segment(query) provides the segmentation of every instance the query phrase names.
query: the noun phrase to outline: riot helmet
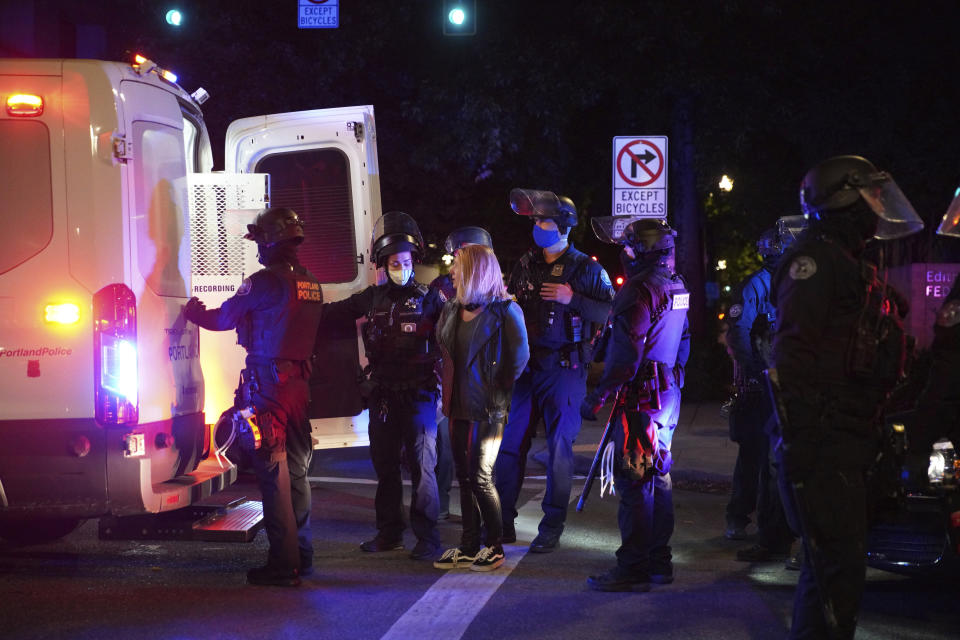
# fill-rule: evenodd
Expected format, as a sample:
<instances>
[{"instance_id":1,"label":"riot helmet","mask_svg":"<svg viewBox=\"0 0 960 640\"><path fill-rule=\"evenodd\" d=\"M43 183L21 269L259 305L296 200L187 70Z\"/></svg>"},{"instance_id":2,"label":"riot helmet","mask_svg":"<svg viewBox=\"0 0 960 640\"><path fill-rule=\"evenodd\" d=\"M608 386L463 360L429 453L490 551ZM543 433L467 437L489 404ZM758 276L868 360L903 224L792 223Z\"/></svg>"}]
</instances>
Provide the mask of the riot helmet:
<instances>
[{"instance_id":1,"label":"riot helmet","mask_svg":"<svg viewBox=\"0 0 960 640\"><path fill-rule=\"evenodd\" d=\"M762 232L756 243L757 250L761 257L765 260L778 257L783 253L783 247L777 232L775 229L769 229Z\"/></svg>"},{"instance_id":2,"label":"riot helmet","mask_svg":"<svg viewBox=\"0 0 960 640\"><path fill-rule=\"evenodd\" d=\"M668 252L674 248L676 233L664 219L634 216L606 216L591 218L591 224L597 238L605 243L614 244L630 247L636 255L654 252Z\"/></svg>"},{"instance_id":3,"label":"riot helmet","mask_svg":"<svg viewBox=\"0 0 960 640\"><path fill-rule=\"evenodd\" d=\"M950 236L960 238L960 188L958 188L953 199L944 215L942 220L936 231L937 235Z\"/></svg>"},{"instance_id":4,"label":"riot helmet","mask_svg":"<svg viewBox=\"0 0 960 640\"><path fill-rule=\"evenodd\" d=\"M484 229L480 227L471 226L469 227L462 227L451 232L447 237L444 245L445 249L448 254L453 254L462 247L468 245L483 245L492 249L492 239L489 233Z\"/></svg>"},{"instance_id":5,"label":"riot helmet","mask_svg":"<svg viewBox=\"0 0 960 640\"><path fill-rule=\"evenodd\" d=\"M292 240L297 244L303 241L305 236L302 221L292 209L280 207L273 207L264 211L257 216L254 223L247 225L247 232L244 236L245 239L254 241L262 247L271 247L280 242Z\"/></svg>"},{"instance_id":6,"label":"riot helmet","mask_svg":"<svg viewBox=\"0 0 960 640\"><path fill-rule=\"evenodd\" d=\"M562 234L576 225L578 220L576 207L571 198L564 196L557 196L554 192L548 191L515 188L510 191L510 206L517 215L554 220Z\"/></svg>"},{"instance_id":7,"label":"riot helmet","mask_svg":"<svg viewBox=\"0 0 960 640\"><path fill-rule=\"evenodd\" d=\"M609 216L591 218L591 225L597 238L607 244L618 244L624 247L620 257L621 263L628 277L632 277L646 268L656 265L667 266L669 257L674 249L676 232L662 219L633 216Z\"/></svg>"},{"instance_id":8,"label":"riot helmet","mask_svg":"<svg viewBox=\"0 0 960 640\"><path fill-rule=\"evenodd\" d=\"M408 214L398 211L393 211L384 214L375 222L373 230L370 253L371 259L378 267L383 267L387 258L391 255L405 251L411 251L414 260L419 260L423 253L423 240L416 222Z\"/></svg>"},{"instance_id":9,"label":"riot helmet","mask_svg":"<svg viewBox=\"0 0 960 640\"><path fill-rule=\"evenodd\" d=\"M835 156L822 162L807 172L802 181L800 191L801 210L808 219L821 220L837 215L859 215L865 206L877 217L873 238L881 240L901 238L923 229L923 223L908 200L889 173L879 171L868 159L853 155Z\"/></svg>"}]
</instances>

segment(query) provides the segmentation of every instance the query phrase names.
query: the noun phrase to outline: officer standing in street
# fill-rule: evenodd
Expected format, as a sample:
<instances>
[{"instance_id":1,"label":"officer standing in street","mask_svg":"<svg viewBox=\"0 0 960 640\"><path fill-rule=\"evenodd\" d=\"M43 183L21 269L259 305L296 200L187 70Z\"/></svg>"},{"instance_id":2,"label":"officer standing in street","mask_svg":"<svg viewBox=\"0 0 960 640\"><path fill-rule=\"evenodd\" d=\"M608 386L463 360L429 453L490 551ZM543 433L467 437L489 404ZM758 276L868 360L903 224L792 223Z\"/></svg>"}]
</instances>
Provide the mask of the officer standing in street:
<instances>
[{"instance_id":1,"label":"officer standing in street","mask_svg":"<svg viewBox=\"0 0 960 640\"><path fill-rule=\"evenodd\" d=\"M674 529L670 450L680 392L675 370L686 324L690 295L682 278L667 266L675 245L675 233L664 220L628 217L604 217L591 220L598 239L623 246L621 258L628 280L615 297L610 317L603 373L595 389L585 398L580 410L584 419L593 420L610 394L623 396L623 409L613 429L615 447L614 472L615 489L620 498L618 513L621 544L616 553L617 564L605 573L587 578L589 588L601 591L648 590L650 583L666 584L673 581L672 555L669 541Z\"/></svg>"},{"instance_id":2,"label":"officer standing in street","mask_svg":"<svg viewBox=\"0 0 960 640\"><path fill-rule=\"evenodd\" d=\"M933 342L931 346L931 363L927 382L917 402L917 412L909 424L907 433L909 450L903 476L908 489L924 489L929 482L928 470L933 444L938 440L945 437L950 439L956 448L960 448L960 387L957 383L957 376L960 371L960 276L954 278L953 284L936 316ZM956 195L937 230L937 234L960 238L960 195Z\"/></svg>"},{"instance_id":3,"label":"officer standing in street","mask_svg":"<svg viewBox=\"0 0 960 640\"><path fill-rule=\"evenodd\" d=\"M511 407L495 469L496 487L501 499L505 542L514 542L518 498L525 474L525 464L534 430L541 417L544 422L548 449L547 482L538 534L530 545L530 552L549 553L556 548L563 530L570 496L573 471L573 445L581 425L578 407L584 395L593 338L597 328L606 320L614 293L609 277L600 265L568 243L567 236L577 222L577 212L572 200L547 191L513 189L510 195L511 206L516 213L534 219L533 238L536 245L521 258L508 280L508 292L515 296L524 314L530 349L529 364L514 385Z\"/></svg>"},{"instance_id":4,"label":"officer standing in street","mask_svg":"<svg viewBox=\"0 0 960 640\"><path fill-rule=\"evenodd\" d=\"M734 363L734 380L737 396L730 414L730 439L740 445L733 475L731 498L727 506L725 537L732 540L745 540L749 515L756 510L758 534L757 545L737 551L737 560L755 562L788 557L794 536L787 524L771 464L769 435L772 430L773 408L763 382L763 370L769 367L761 352L763 344L755 344L755 340L764 341L775 321L775 310L770 301L772 274L787 244L773 228L762 233L756 245L763 262L761 268L749 275L736 287L728 314L729 318L726 342Z\"/></svg>"},{"instance_id":5,"label":"officer standing in street","mask_svg":"<svg viewBox=\"0 0 960 640\"><path fill-rule=\"evenodd\" d=\"M305 239L302 222L293 210L274 207L260 214L244 238L257 242L259 262L265 267L244 280L237 293L217 309L207 310L197 298L191 298L183 310L185 318L210 331L238 330L238 343L247 350L246 367L241 373L241 384L236 393L234 423L242 428L239 442L251 460L262 495L264 517L269 546L267 565L247 571L248 582L257 585L298 586L300 576L312 573L313 550L310 523L311 495L307 477L312 451L308 406L310 398L309 382L314 344L322 308L322 292L318 281L297 259L297 246Z\"/></svg>"},{"instance_id":6,"label":"officer standing in street","mask_svg":"<svg viewBox=\"0 0 960 640\"><path fill-rule=\"evenodd\" d=\"M440 519L449 518L449 497L454 471L453 458L450 441L448 420L438 405L437 421L437 460L436 475L438 486L440 505ZM477 244L493 248L491 235L481 227L470 226L458 228L450 233L445 240L444 248L447 254L456 257L460 249L465 246ZM450 272L436 277L430 284L429 288L436 291L443 303L456 298L456 288L454 284L454 267L452 264Z\"/></svg>"},{"instance_id":7,"label":"officer standing in street","mask_svg":"<svg viewBox=\"0 0 960 640\"><path fill-rule=\"evenodd\" d=\"M811 226L774 274L772 301L779 314L772 352L776 367L770 370L780 420L782 469L792 489L785 507L794 510L801 525L805 554L796 591L790 638L853 638L865 579L867 516L865 472L877 453L879 418L885 398L901 375L906 342L886 286L877 280L877 268L862 258L867 240L900 238L920 230L924 225L890 175L860 156L838 156L818 164L807 173L801 184L800 201Z\"/></svg>"},{"instance_id":8,"label":"officer standing in street","mask_svg":"<svg viewBox=\"0 0 960 640\"><path fill-rule=\"evenodd\" d=\"M401 470L402 452L411 475L412 487L410 524L418 540L410 555L413 560L433 560L442 549L437 528L439 500L435 471L437 460L437 431L436 410L439 394L437 367L439 353L435 340L435 326L443 306L438 292L415 280L413 266L423 254L423 240L415 221L405 213L395 211L384 214L375 222L370 257L378 267L386 270L387 282L370 287L344 300L324 305L325 323L352 323L359 318L367 318L362 331L368 366L370 455L378 480L375 502L377 535L360 546L364 552L403 550L403 490Z\"/></svg>"}]
</instances>

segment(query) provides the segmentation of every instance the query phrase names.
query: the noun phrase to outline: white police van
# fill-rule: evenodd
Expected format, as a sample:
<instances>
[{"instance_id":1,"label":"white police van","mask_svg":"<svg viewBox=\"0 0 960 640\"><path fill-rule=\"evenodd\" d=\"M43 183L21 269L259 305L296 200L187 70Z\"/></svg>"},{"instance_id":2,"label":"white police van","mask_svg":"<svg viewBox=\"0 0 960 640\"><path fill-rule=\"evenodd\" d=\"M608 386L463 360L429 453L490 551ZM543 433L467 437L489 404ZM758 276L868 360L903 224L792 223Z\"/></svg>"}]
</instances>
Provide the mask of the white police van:
<instances>
[{"instance_id":1,"label":"white police van","mask_svg":"<svg viewBox=\"0 0 960 640\"><path fill-rule=\"evenodd\" d=\"M182 90L172 73L139 56L134 64L85 60L0 59L0 219L0 477L0 537L35 541L63 536L84 519L107 516L104 521L184 510L234 482L237 467L222 454L220 440L209 426L230 404L243 354L232 333L203 333L182 317L182 305L193 294L216 306L257 267L254 246L239 239L246 221L267 204L290 206L304 218L307 236L300 255L321 281L327 301L364 289L376 276L364 253L380 203L373 108L368 106L247 118L231 124L226 143L227 173L213 173L210 142L199 106L207 92ZM315 380L314 430L319 446L363 444L366 428L356 383L358 348L356 336L340 336L324 344L326 359Z\"/></svg>"}]
</instances>

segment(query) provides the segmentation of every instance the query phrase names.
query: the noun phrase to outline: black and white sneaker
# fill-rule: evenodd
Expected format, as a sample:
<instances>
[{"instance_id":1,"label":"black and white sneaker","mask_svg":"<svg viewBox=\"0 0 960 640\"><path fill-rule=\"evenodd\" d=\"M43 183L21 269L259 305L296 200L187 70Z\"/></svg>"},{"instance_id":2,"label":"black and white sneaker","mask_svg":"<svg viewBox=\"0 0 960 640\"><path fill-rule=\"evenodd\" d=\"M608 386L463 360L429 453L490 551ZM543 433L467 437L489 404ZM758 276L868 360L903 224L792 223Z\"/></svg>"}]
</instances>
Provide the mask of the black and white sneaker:
<instances>
[{"instance_id":1,"label":"black and white sneaker","mask_svg":"<svg viewBox=\"0 0 960 640\"><path fill-rule=\"evenodd\" d=\"M469 569L482 572L492 571L500 567L504 562L505 558L502 546L498 545L495 547L486 547L482 548Z\"/></svg>"},{"instance_id":2,"label":"black and white sneaker","mask_svg":"<svg viewBox=\"0 0 960 640\"><path fill-rule=\"evenodd\" d=\"M440 558L433 562L433 566L438 569L448 570L453 569L468 569L478 559L479 551L472 554L463 552L461 549L455 547L444 551Z\"/></svg>"}]
</instances>

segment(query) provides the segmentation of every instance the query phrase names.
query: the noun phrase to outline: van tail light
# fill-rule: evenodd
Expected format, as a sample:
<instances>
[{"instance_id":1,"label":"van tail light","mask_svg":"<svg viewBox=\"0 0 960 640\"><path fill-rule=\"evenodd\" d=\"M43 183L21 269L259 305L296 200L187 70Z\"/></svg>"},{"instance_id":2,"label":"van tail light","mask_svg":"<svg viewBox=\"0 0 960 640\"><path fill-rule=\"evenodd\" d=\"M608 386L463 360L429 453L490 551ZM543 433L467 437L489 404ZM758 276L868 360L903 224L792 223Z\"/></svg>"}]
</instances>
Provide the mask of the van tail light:
<instances>
[{"instance_id":1,"label":"van tail light","mask_svg":"<svg viewBox=\"0 0 960 640\"><path fill-rule=\"evenodd\" d=\"M79 306L73 303L61 303L59 304L51 304L45 306L45 319L46 323L69 325L78 323L80 319L80 310Z\"/></svg>"},{"instance_id":2,"label":"van tail light","mask_svg":"<svg viewBox=\"0 0 960 640\"><path fill-rule=\"evenodd\" d=\"M118 424L135 424L138 420L138 382L136 301L132 291L124 284L110 284L93 295L95 412L97 422L104 425Z\"/></svg>"}]
</instances>

